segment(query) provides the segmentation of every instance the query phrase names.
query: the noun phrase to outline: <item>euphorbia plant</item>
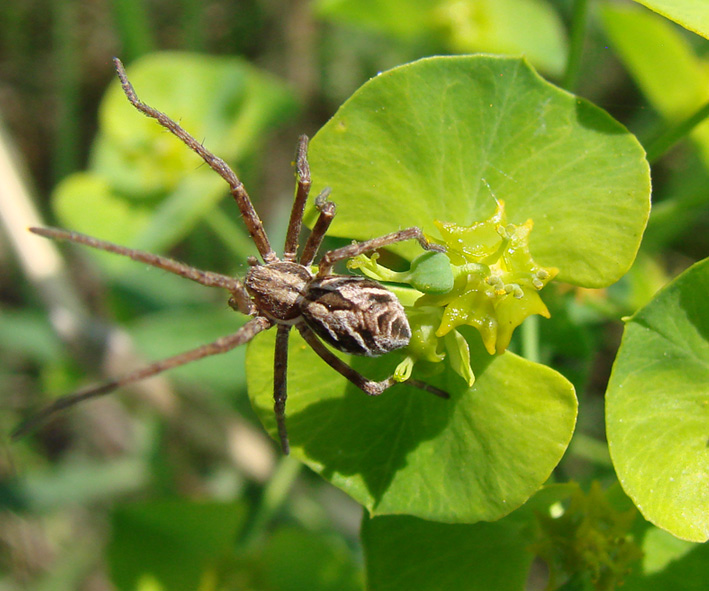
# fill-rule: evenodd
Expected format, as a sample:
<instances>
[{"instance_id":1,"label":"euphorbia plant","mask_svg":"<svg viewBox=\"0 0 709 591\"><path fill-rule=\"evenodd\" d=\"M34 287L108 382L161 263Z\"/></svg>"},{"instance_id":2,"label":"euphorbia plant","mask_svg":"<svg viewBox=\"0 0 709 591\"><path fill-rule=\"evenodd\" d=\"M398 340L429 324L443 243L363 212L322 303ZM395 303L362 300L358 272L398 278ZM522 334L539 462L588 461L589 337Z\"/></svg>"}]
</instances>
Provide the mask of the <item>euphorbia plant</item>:
<instances>
[{"instance_id":1,"label":"euphorbia plant","mask_svg":"<svg viewBox=\"0 0 709 591\"><path fill-rule=\"evenodd\" d=\"M513 329L528 313L546 313L538 293L551 278L578 286L601 287L617 281L633 263L649 213L650 171L638 141L602 110L543 81L523 60L485 56L428 58L384 73L364 85L313 138L310 154L315 190L329 186L339 210L330 234L359 240L414 224L447 246L454 286L444 294L410 290L402 299L413 306L413 323L427 328L428 338L443 339L455 329L460 337L417 357L413 371L452 394L450 402L431 401L403 385L376 399L367 399L331 374L296 341L291 348L289 416L294 453L369 509L371 514L405 513L448 523L499 519L526 501L550 475L569 443L577 417L574 387L558 372L505 351ZM272 430L270 391L271 374L264 351L273 345L266 334L248 349L250 397L266 426ZM362 372L376 377L391 371L403 359L390 356L376 360L349 360ZM384 280L386 273L377 262L361 259L358 264ZM419 254L404 244L392 249L404 259Z\"/></svg>"}]
</instances>

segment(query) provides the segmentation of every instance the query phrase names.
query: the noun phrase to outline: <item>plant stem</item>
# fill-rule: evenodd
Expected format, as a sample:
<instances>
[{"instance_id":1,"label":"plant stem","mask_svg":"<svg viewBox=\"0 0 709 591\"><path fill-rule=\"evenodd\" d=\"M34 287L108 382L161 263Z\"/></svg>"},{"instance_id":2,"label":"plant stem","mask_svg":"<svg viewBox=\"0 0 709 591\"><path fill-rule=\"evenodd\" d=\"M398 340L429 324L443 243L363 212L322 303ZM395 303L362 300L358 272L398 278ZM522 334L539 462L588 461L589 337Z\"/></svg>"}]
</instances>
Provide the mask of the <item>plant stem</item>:
<instances>
[{"instance_id":1,"label":"plant stem","mask_svg":"<svg viewBox=\"0 0 709 591\"><path fill-rule=\"evenodd\" d=\"M539 348L539 317L536 315L532 315L526 318L521 327L522 341L522 356L527 360L539 363L540 359Z\"/></svg>"},{"instance_id":2,"label":"plant stem","mask_svg":"<svg viewBox=\"0 0 709 591\"><path fill-rule=\"evenodd\" d=\"M576 86L579 76L581 59L585 39L586 25L588 10L588 0L575 0L573 7L570 36L569 51L565 72L562 81L561 86L567 90L573 90Z\"/></svg>"},{"instance_id":3,"label":"plant stem","mask_svg":"<svg viewBox=\"0 0 709 591\"><path fill-rule=\"evenodd\" d=\"M155 45L153 38L145 5L142 0L116 0L113 4L114 16L121 43L121 57L127 63L148 52L152 51Z\"/></svg>"},{"instance_id":4,"label":"plant stem","mask_svg":"<svg viewBox=\"0 0 709 591\"><path fill-rule=\"evenodd\" d=\"M612 463L609 450L607 443L598 440L588 435L580 433L576 433L573 438L569 450L573 456L587 460L598 466L608 467L612 467Z\"/></svg>"},{"instance_id":5,"label":"plant stem","mask_svg":"<svg viewBox=\"0 0 709 591\"><path fill-rule=\"evenodd\" d=\"M245 261L247 257L255 254L255 249L253 243L246 235L243 229L230 219L219 207L215 207L204 216L203 220L222 242L234 255L237 261Z\"/></svg>"},{"instance_id":6,"label":"plant stem","mask_svg":"<svg viewBox=\"0 0 709 591\"><path fill-rule=\"evenodd\" d=\"M52 175L54 184L72 172L79 168L79 144L81 135L79 131L79 85L80 72L76 38L77 14L78 7L75 1L56 0L52 3L53 19L53 41L56 48L57 61L54 65L55 71L61 73L56 77L57 91L57 103L55 137L52 152Z\"/></svg>"},{"instance_id":7,"label":"plant stem","mask_svg":"<svg viewBox=\"0 0 709 591\"><path fill-rule=\"evenodd\" d=\"M252 521L243 538L243 543L246 548L255 542L262 535L267 524L275 515L288 495L303 466L301 462L290 456L282 456L271 478L264 489L259 506L257 508Z\"/></svg>"},{"instance_id":8,"label":"plant stem","mask_svg":"<svg viewBox=\"0 0 709 591\"><path fill-rule=\"evenodd\" d=\"M678 124L667 129L649 142L646 149L647 153L647 159L651 164L655 162L669 150L674 145L690 133L691 130L709 116L709 102L707 102L692 115Z\"/></svg>"}]
</instances>

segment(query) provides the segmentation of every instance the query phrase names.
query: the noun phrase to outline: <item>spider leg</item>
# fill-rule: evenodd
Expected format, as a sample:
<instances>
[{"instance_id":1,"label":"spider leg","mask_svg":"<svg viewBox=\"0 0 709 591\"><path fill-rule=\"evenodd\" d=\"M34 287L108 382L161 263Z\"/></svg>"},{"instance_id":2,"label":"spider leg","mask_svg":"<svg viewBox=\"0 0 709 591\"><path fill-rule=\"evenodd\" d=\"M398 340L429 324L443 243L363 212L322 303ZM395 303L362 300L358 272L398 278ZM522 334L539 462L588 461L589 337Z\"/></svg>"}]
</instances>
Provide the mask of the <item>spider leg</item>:
<instances>
[{"instance_id":1,"label":"spider leg","mask_svg":"<svg viewBox=\"0 0 709 591\"><path fill-rule=\"evenodd\" d=\"M309 193L311 184L310 169L307 159L308 137L302 134L299 139L296 155L296 166L297 188L288 226L284 250L284 259L288 261L295 262L297 258L298 240L300 234L305 206Z\"/></svg>"},{"instance_id":2,"label":"spider leg","mask_svg":"<svg viewBox=\"0 0 709 591\"><path fill-rule=\"evenodd\" d=\"M59 398L49 405L45 407L22 423L12 432L11 437L16 439L26 434L55 413L85 400L105 395L125 385L148 378L165 371L209 356L225 353L252 340L258 333L272 326L272 322L263 316L257 316L244 325L235 333L222 337L211 343L203 345L197 348L156 362L116 379L82 389L74 393Z\"/></svg>"},{"instance_id":3,"label":"spider leg","mask_svg":"<svg viewBox=\"0 0 709 591\"><path fill-rule=\"evenodd\" d=\"M226 289L231 293L239 311L250 316L255 312L253 304L242 283L236 278L208 271L204 271L165 257L142 251L121 246L76 232L53 228L38 228L32 227L30 231L41 236L57 240L65 240L128 257L136 261L154 266L209 287L220 287Z\"/></svg>"},{"instance_id":4,"label":"spider leg","mask_svg":"<svg viewBox=\"0 0 709 591\"><path fill-rule=\"evenodd\" d=\"M416 239L424 250L432 250L444 252L445 247L431 243L426 239L421 229L417 227L410 227L410 228L391 233L386 235L363 242L355 243L327 252L322 258L319 264L318 276L322 277L329 274L334 264L338 261L354 257L369 251L375 250L384 246L412 239Z\"/></svg>"},{"instance_id":5,"label":"spider leg","mask_svg":"<svg viewBox=\"0 0 709 591\"><path fill-rule=\"evenodd\" d=\"M331 191L329 187L324 189L315 199L315 206L321 212L305 244L300 260L300 264L309 267L312 263L331 223L336 213L336 208L334 203L328 200Z\"/></svg>"},{"instance_id":6,"label":"spider leg","mask_svg":"<svg viewBox=\"0 0 709 591\"><path fill-rule=\"evenodd\" d=\"M299 323L297 327L301 335L310 346L326 363L367 394L371 396L378 396L390 387L398 383L393 376L379 382L368 379L344 362L330 351L319 339L305 323ZM432 393L442 398L450 398L448 393L435 387L416 380L407 380L407 384Z\"/></svg>"},{"instance_id":7,"label":"spider leg","mask_svg":"<svg viewBox=\"0 0 709 591\"><path fill-rule=\"evenodd\" d=\"M132 85L129 81L123 65L119 58L114 58L114 63L124 92L130 103L138 110L147 116L157 120L157 122L177 137L189 148L196 153L229 184L230 191L238 206L248 231L255 243L264 261L268 263L277 260L277 256L271 247L262 223L243 185L231 168L221 159L213 154L178 124L166 115L139 100Z\"/></svg>"},{"instance_id":8,"label":"spider leg","mask_svg":"<svg viewBox=\"0 0 709 591\"><path fill-rule=\"evenodd\" d=\"M285 408L287 396L287 365L289 332L291 327L287 325L278 325L276 339L274 361L274 408L280 441L283 453L288 456L290 450L286 426L285 412Z\"/></svg>"}]
</instances>

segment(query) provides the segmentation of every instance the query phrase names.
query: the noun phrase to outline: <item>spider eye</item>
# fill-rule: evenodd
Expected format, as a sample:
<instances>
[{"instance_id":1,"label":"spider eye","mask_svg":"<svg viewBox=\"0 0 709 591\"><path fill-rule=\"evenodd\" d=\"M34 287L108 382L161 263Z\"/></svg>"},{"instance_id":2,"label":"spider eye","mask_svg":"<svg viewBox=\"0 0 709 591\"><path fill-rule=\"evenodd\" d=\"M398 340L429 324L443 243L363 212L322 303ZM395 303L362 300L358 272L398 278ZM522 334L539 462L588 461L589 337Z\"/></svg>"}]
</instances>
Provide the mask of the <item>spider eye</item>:
<instances>
[{"instance_id":1,"label":"spider eye","mask_svg":"<svg viewBox=\"0 0 709 591\"><path fill-rule=\"evenodd\" d=\"M394 294L375 281L363 277L347 276L328 276L311 282L301 305L301 312L306 323L322 339L340 351L347 353L366 356L378 356L408 345L411 337L411 331L403 307Z\"/></svg>"}]
</instances>

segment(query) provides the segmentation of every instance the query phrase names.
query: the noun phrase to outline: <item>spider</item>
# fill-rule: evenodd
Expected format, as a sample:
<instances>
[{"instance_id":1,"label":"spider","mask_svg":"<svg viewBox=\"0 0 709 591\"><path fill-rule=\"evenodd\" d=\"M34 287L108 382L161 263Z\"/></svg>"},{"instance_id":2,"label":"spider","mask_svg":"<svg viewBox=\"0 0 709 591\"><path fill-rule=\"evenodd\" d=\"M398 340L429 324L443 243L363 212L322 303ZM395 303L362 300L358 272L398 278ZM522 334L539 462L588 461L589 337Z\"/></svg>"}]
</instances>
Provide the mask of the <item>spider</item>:
<instances>
[{"instance_id":1,"label":"spider","mask_svg":"<svg viewBox=\"0 0 709 591\"><path fill-rule=\"evenodd\" d=\"M417 226L326 252L319 261L315 273L310 268L335 214L335 204L328 200L330 190L326 189L314 200L319 215L300 255L297 254L303 215L311 184L307 155L308 137L299 137L295 161L297 186L287 231L283 256L279 258L272 248L261 221L242 183L226 163L214 155L169 117L139 100L120 60L114 57L115 67L126 97L137 110L154 119L196 153L227 182L247 228L263 261L259 263L255 257L248 257L249 268L244 280L212 272L200 270L161 256L117 245L75 232L54 228L29 228L33 233L57 240L65 240L121 255L157 267L207 286L225 288L230 294L228 303L231 308L253 318L236 332L186 352L156 362L118 378L88 387L60 398L28 419L15 430L13 437L19 437L52 414L78 402L110 393L118 388L175 367L213 355L225 353L252 340L259 333L275 326L277 330L274 359L274 408L281 447L285 455L290 450L285 418L288 339L291 328L295 327L307 343L327 364L369 395L377 396L396 383L393 375L381 381L371 381L345 363L324 345L322 341L345 353L368 356L378 356L406 346L411 338L411 330L402 306L394 294L375 281L359 276L334 275L330 272L337 262L398 242L416 239L425 250L445 250L439 246L428 242ZM408 384L447 399L447 392L410 378Z\"/></svg>"}]
</instances>

